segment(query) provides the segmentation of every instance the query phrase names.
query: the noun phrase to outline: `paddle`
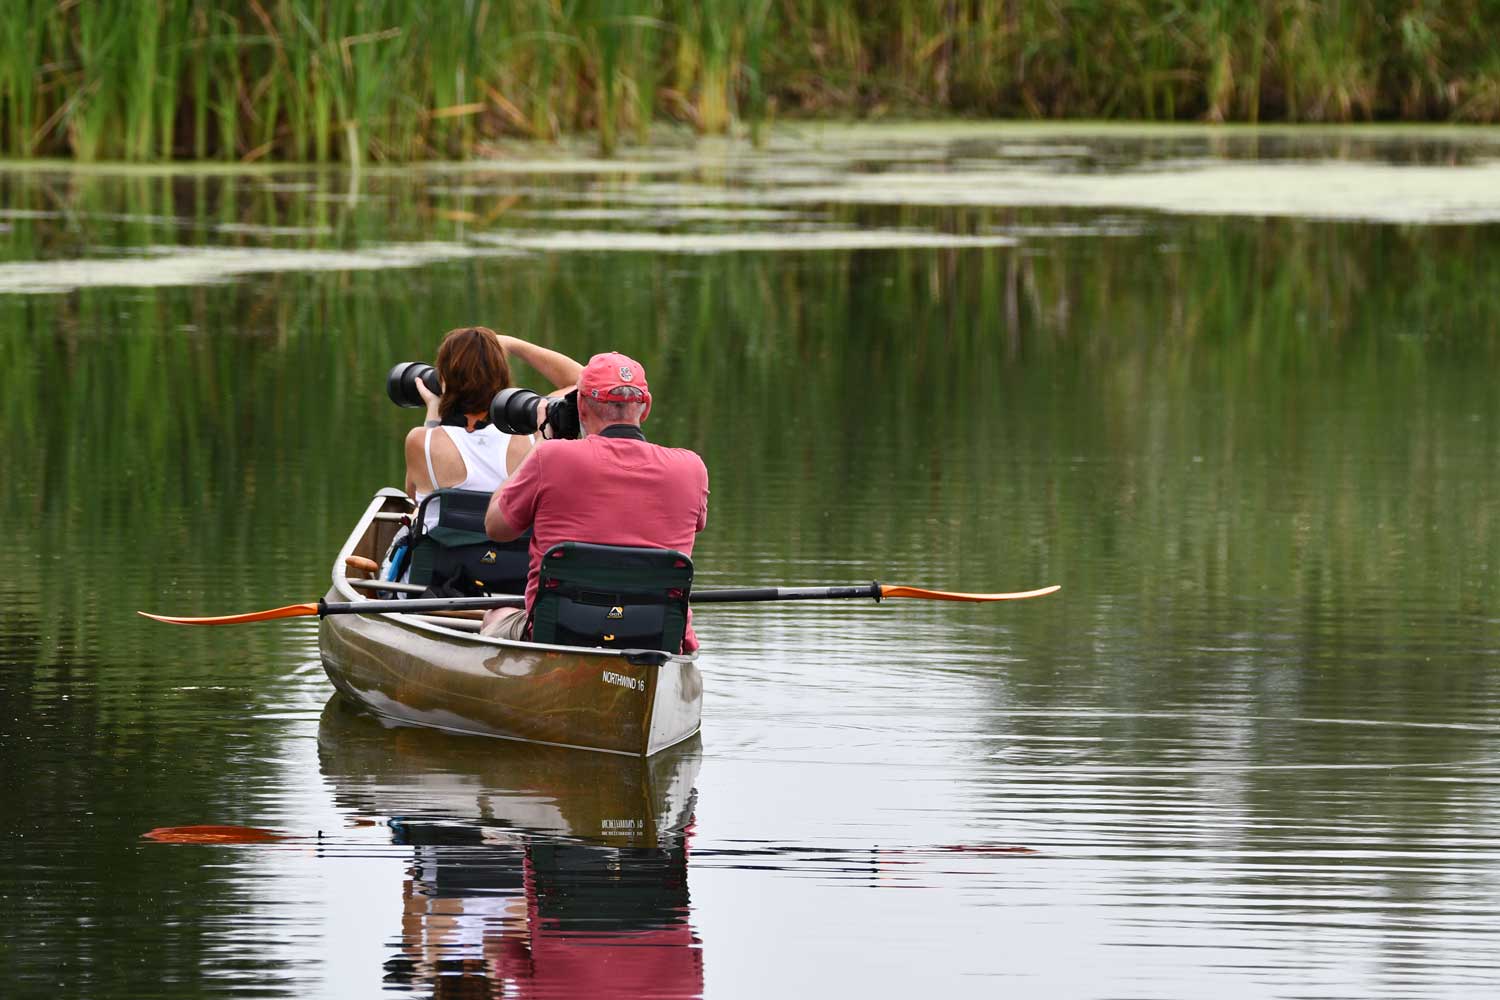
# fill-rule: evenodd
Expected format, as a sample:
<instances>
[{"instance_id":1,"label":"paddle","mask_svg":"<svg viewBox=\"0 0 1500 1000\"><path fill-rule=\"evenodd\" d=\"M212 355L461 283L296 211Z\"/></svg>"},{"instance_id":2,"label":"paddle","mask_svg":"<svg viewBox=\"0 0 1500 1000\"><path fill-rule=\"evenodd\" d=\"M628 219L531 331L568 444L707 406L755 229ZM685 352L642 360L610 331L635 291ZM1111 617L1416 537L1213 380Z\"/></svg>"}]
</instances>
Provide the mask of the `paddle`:
<instances>
[{"instance_id":1,"label":"paddle","mask_svg":"<svg viewBox=\"0 0 1500 1000\"><path fill-rule=\"evenodd\" d=\"M524 598L520 596L490 596L485 597L390 600L370 600L354 602L332 603L322 600L249 613L210 617L183 617L159 615L140 611L136 613L153 620L182 625L217 625L247 623L297 617L324 616L334 614L422 613L441 611L472 610L524 606ZM908 598L981 603L1024 599L1052 594L1061 588L1056 585L1032 591L991 594L947 592L876 583L867 585L799 588L757 588L692 591L689 599L692 604L861 598Z\"/></svg>"}]
</instances>

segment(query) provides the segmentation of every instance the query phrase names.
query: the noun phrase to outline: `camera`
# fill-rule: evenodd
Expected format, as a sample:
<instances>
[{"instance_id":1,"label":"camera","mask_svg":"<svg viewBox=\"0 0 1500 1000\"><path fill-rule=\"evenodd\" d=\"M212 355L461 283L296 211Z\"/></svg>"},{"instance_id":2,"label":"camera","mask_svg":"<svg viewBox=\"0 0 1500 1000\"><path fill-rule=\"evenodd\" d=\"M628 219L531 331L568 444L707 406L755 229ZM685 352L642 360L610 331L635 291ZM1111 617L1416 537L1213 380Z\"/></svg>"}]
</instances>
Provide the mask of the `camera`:
<instances>
[{"instance_id":1,"label":"camera","mask_svg":"<svg viewBox=\"0 0 1500 1000\"><path fill-rule=\"evenodd\" d=\"M508 434L530 435L537 431L545 406L545 420L554 438L576 439L581 435L576 389L561 397L543 396L529 389L513 387L499 391L491 401L489 412L490 422L501 431Z\"/></svg>"},{"instance_id":2,"label":"camera","mask_svg":"<svg viewBox=\"0 0 1500 1000\"><path fill-rule=\"evenodd\" d=\"M401 407L414 408L421 408L426 405L417 390L416 383L418 379L422 380L434 395L441 395L441 382L433 366L420 362L405 362L395 365L389 372L386 386L388 395L392 402Z\"/></svg>"}]
</instances>

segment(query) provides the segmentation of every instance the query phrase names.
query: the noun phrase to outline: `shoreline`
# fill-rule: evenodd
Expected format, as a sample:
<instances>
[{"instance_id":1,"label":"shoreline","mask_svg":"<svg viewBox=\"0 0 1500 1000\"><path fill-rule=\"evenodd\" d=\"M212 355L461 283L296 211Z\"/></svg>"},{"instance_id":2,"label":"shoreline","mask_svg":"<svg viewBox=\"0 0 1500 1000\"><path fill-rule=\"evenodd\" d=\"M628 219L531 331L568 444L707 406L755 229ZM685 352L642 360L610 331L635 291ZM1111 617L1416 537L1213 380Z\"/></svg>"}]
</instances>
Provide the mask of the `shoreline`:
<instances>
[{"instance_id":1,"label":"shoreline","mask_svg":"<svg viewBox=\"0 0 1500 1000\"><path fill-rule=\"evenodd\" d=\"M655 127L647 144L625 143L612 157L599 156L592 136L569 134L554 140L512 138L487 145L493 155L459 159L367 162L267 160L251 162L208 160L79 160L66 157L0 158L0 171L13 174L59 172L106 176L163 176L268 175L287 172L379 175L462 172L592 174L648 174L686 172L727 158L766 156L781 150L811 151L873 140L895 143L1086 137L1129 140L1215 138L1432 139L1500 147L1500 124L1436 122L1272 123L1221 123L1102 119L978 119L965 117L893 118L875 120L838 118L784 119L768 126L765 144L757 146L744 129L738 134L703 136L687 128Z\"/></svg>"}]
</instances>

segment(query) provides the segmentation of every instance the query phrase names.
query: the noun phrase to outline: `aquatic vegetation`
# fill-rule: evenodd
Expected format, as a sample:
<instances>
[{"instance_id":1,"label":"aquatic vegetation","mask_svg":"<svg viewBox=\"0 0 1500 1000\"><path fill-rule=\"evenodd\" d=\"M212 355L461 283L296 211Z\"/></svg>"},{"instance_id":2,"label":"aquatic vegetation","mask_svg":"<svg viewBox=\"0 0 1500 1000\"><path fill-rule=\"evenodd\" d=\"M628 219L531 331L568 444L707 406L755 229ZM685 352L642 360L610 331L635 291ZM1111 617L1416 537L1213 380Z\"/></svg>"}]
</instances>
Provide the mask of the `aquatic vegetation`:
<instances>
[{"instance_id":1,"label":"aquatic vegetation","mask_svg":"<svg viewBox=\"0 0 1500 1000\"><path fill-rule=\"evenodd\" d=\"M554 139L564 133L592 133L606 156L625 140L644 141L655 122L678 122L709 135L746 127L759 142L771 117L954 114L990 117L1076 117L1219 121L1500 120L1500 43L1491 0L1406 4L1268 0L1264 2L957 0L459 0L437 4L414 0L143 0L127 3L10 0L0 33L0 155L66 155L83 161L195 159L369 162L485 156L503 136Z\"/></svg>"}]
</instances>

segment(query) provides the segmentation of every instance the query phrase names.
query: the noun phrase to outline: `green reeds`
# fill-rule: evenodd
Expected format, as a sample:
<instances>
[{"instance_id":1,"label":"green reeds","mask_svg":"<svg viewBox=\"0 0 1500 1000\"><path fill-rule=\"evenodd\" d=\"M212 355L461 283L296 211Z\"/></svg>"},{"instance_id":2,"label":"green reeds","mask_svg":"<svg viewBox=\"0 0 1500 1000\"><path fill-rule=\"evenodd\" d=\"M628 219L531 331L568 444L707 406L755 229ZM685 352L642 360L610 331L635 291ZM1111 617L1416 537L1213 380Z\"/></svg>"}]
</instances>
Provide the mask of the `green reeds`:
<instances>
[{"instance_id":1,"label":"green reeds","mask_svg":"<svg viewBox=\"0 0 1500 1000\"><path fill-rule=\"evenodd\" d=\"M1225 121L1500 120L1500 37L1494 0L1381 0L1367 4L1314 0L889 0L158 0L11 0L0 28L0 154L142 161L172 158L359 162L481 156L502 136L552 139L564 132L594 132L605 154L629 138L644 143L654 121L680 122L708 134L758 128L771 115L955 114L1008 117L1072 116Z\"/></svg>"},{"instance_id":2,"label":"green reeds","mask_svg":"<svg viewBox=\"0 0 1500 1000\"><path fill-rule=\"evenodd\" d=\"M9 15L0 20L0 97L5 105L4 126L4 144L14 155L32 156L38 140L36 131L43 118L36 68L40 66L43 58L47 3L43 0L18 0Z\"/></svg>"}]
</instances>

